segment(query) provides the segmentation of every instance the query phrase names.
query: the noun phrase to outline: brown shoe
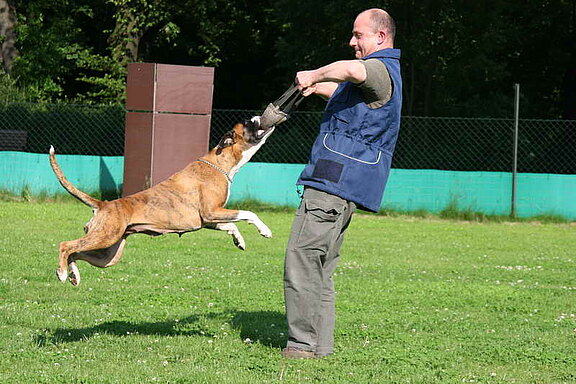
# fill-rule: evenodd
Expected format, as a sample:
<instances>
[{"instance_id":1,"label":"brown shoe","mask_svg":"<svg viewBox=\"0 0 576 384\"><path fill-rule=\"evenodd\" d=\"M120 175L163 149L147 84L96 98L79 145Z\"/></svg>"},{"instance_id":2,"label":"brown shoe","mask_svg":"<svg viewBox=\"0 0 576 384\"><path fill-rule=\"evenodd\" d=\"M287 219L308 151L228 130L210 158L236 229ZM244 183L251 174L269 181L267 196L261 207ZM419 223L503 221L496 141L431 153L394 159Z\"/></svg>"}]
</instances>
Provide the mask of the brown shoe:
<instances>
[{"instance_id":1,"label":"brown shoe","mask_svg":"<svg viewBox=\"0 0 576 384\"><path fill-rule=\"evenodd\" d=\"M299 348L293 347L287 347L282 350L282 356L287 359L312 359L316 358L316 357L315 353L311 351L307 351Z\"/></svg>"}]
</instances>

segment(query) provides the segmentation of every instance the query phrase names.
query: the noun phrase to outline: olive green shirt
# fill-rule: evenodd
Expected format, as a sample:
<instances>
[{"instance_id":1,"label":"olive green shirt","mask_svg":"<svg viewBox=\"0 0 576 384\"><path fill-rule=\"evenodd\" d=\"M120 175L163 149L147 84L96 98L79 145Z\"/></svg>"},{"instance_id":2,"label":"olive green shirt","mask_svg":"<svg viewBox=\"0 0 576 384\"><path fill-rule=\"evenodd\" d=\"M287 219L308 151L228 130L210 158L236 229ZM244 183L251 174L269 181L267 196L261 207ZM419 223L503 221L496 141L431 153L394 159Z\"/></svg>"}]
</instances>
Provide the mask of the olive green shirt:
<instances>
[{"instance_id":1,"label":"olive green shirt","mask_svg":"<svg viewBox=\"0 0 576 384\"><path fill-rule=\"evenodd\" d=\"M358 85L363 93L363 98L368 107L373 109L381 107L389 101L392 95L392 82L386 66L381 60L374 58L370 59L360 61L365 65L367 75L366 80Z\"/></svg>"}]
</instances>

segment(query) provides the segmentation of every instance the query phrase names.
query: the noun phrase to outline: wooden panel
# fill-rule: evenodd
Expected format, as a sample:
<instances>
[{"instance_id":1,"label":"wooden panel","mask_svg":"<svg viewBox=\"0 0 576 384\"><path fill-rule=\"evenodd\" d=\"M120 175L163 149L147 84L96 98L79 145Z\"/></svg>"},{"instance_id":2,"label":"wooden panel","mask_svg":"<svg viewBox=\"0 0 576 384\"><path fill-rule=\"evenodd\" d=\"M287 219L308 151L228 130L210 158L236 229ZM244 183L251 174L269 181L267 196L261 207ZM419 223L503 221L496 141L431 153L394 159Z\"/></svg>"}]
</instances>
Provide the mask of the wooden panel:
<instances>
[{"instance_id":1,"label":"wooden panel","mask_svg":"<svg viewBox=\"0 0 576 384\"><path fill-rule=\"evenodd\" d=\"M210 115L159 114L157 114L155 122L153 151L154 155L154 159L152 167L152 184L156 184L164 180L169 177L174 173L182 169L189 163L196 160L208 152L209 140Z\"/></svg>"},{"instance_id":2,"label":"wooden panel","mask_svg":"<svg viewBox=\"0 0 576 384\"><path fill-rule=\"evenodd\" d=\"M124 175L123 196L129 195L144 189L150 185L151 179L152 149L154 114L150 112L127 112L126 119L125 145L124 156Z\"/></svg>"},{"instance_id":3,"label":"wooden panel","mask_svg":"<svg viewBox=\"0 0 576 384\"><path fill-rule=\"evenodd\" d=\"M194 114L211 114L212 106L214 68L208 67L197 67L170 65L157 64L156 71L156 91L155 110L161 112L191 113Z\"/></svg>"},{"instance_id":4,"label":"wooden panel","mask_svg":"<svg viewBox=\"0 0 576 384\"><path fill-rule=\"evenodd\" d=\"M160 182L203 155L208 151L213 89L214 68L167 65L151 63L134 63L128 65L127 96L126 107L129 111L126 120L124 181L123 192L124 196L137 192Z\"/></svg>"},{"instance_id":5,"label":"wooden panel","mask_svg":"<svg viewBox=\"0 0 576 384\"><path fill-rule=\"evenodd\" d=\"M128 63L127 92L126 109L134 111L154 111L155 84L155 70L156 64L152 63Z\"/></svg>"}]
</instances>

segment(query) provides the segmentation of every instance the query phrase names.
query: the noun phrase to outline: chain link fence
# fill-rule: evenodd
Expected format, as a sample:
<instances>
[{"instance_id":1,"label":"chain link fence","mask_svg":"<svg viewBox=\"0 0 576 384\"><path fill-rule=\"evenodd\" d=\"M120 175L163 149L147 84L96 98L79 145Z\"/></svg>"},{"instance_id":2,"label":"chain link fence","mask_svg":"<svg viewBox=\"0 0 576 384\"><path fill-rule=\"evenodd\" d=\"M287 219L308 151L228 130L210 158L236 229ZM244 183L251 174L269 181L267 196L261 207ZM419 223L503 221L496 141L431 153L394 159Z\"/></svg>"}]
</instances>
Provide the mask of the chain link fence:
<instances>
[{"instance_id":1,"label":"chain link fence","mask_svg":"<svg viewBox=\"0 0 576 384\"><path fill-rule=\"evenodd\" d=\"M122 106L94 106L59 104L54 105L38 104L18 104L0 105L0 150L17 151L36 153L48 153L50 145L54 145L59 154L71 154L113 156L123 155L124 147L124 135L125 111Z\"/></svg>"},{"instance_id":2,"label":"chain link fence","mask_svg":"<svg viewBox=\"0 0 576 384\"><path fill-rule=\"evenodd\" d=\"M393 163L393 168L416 169L431 169L465 171L495 171L508 172L512 170L514 144L514 119L466 118L437 118L408 116L403 118ZM0 104L0 151L19 151L37 153L47 153L50 145L54 145L59 153L110 156L123 156L125 109L121 106L104 106L25 104ZM528 173L576 174L576 121L558 120L530 120L520 119L519 124L518 157L518 171ZM294 112L290 119L278 127L267 143L251 161L281 163L306 163L322 116L322 112ZM222 135L235 124L263 112L255 110L231 110L215 109L212 114L210 147L214 147Z\"/></svg>"}]
</instances>

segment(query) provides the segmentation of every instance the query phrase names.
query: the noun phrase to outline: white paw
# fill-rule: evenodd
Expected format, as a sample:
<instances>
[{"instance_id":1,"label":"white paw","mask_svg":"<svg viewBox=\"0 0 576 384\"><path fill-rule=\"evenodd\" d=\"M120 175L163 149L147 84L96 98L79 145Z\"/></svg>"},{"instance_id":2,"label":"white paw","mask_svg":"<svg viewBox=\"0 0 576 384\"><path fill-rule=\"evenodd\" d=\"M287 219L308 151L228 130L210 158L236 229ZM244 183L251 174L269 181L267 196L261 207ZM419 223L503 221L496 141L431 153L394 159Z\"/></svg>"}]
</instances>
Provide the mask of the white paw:
<instances>
[{"instance_id":1,"label":"white paw","mask_svg":"<svg viewBox=\"0 0 576 384\"><path fill-rule=\"evenodd\" d=\"M65 282L67 280L68 274L67 270L61 271L63 270L57 269L56 272L56 274L58 278L61 282Z\"/></svg>"},{"instance_id":2,"label":"white paw","mask_svg":"<svg viewBox=\"0 0 576 384\"><path fill-rule=\"evenodd\" d=\"M237 232L229 232L230 235L232 235L234 244L240 249L245 251L246 247L245 241L239 231L235 231Z\"/></svg>"},{"instance_id":3,"label":"white paw","mask_svg":"<svg viewBox=\"0 0 576 384\"><path fill-rule=\"evenodd\" d=\"M226 231L228 234L232 236L234 244L243 251L246 248L245 241L242 236L236 225L233 223L222 223L216 225L216 229Z\"/></svg>"},{"instance_id":4,"label":"white paw","mask_svg":"<svg viewBox=\"0 0 576 384\"><path fill-rule=\"evenodd\" d=\"M239 249L244 250L246 249L246 245L244 239L240 238L242 239L234 239L234 243Z\"/></svg>"},{"instance_id":5,"label":"white paw","mask_svg":"<svg viewBox=\"0 0 576 384\"><path fill-rule=\"evenodd\" d=\"M272 237L272 233L270 229L264 224L262 223L260 227L259 226L259 231L262 236L267 238L271 238Z\"/></svg>"},{"instance_id":6,"label":"white paw","mask_svg":"<svg viewBox=\"0 0 576 384\"><path fill-rule=\"evenodd\" d=\"M69 263L70 273L68 277L69 280L73 286L76 286L80 284L80 273L78 268L75 262Z\"/></svg>"},{"instance_id":7,"label":"white paw","mask_svg":"<svg viewBox=\"0 0 576 384\"><path fill-rule=\"evenodd\" d=\"M248 211L244 211L240 210L237 216L238 220L246 220L248 223L256 226L260 234L265 237L268 238L272 237L272 233L270 229L259 219L257 215L252 212Z\"/></svg>"}]
</instances>

